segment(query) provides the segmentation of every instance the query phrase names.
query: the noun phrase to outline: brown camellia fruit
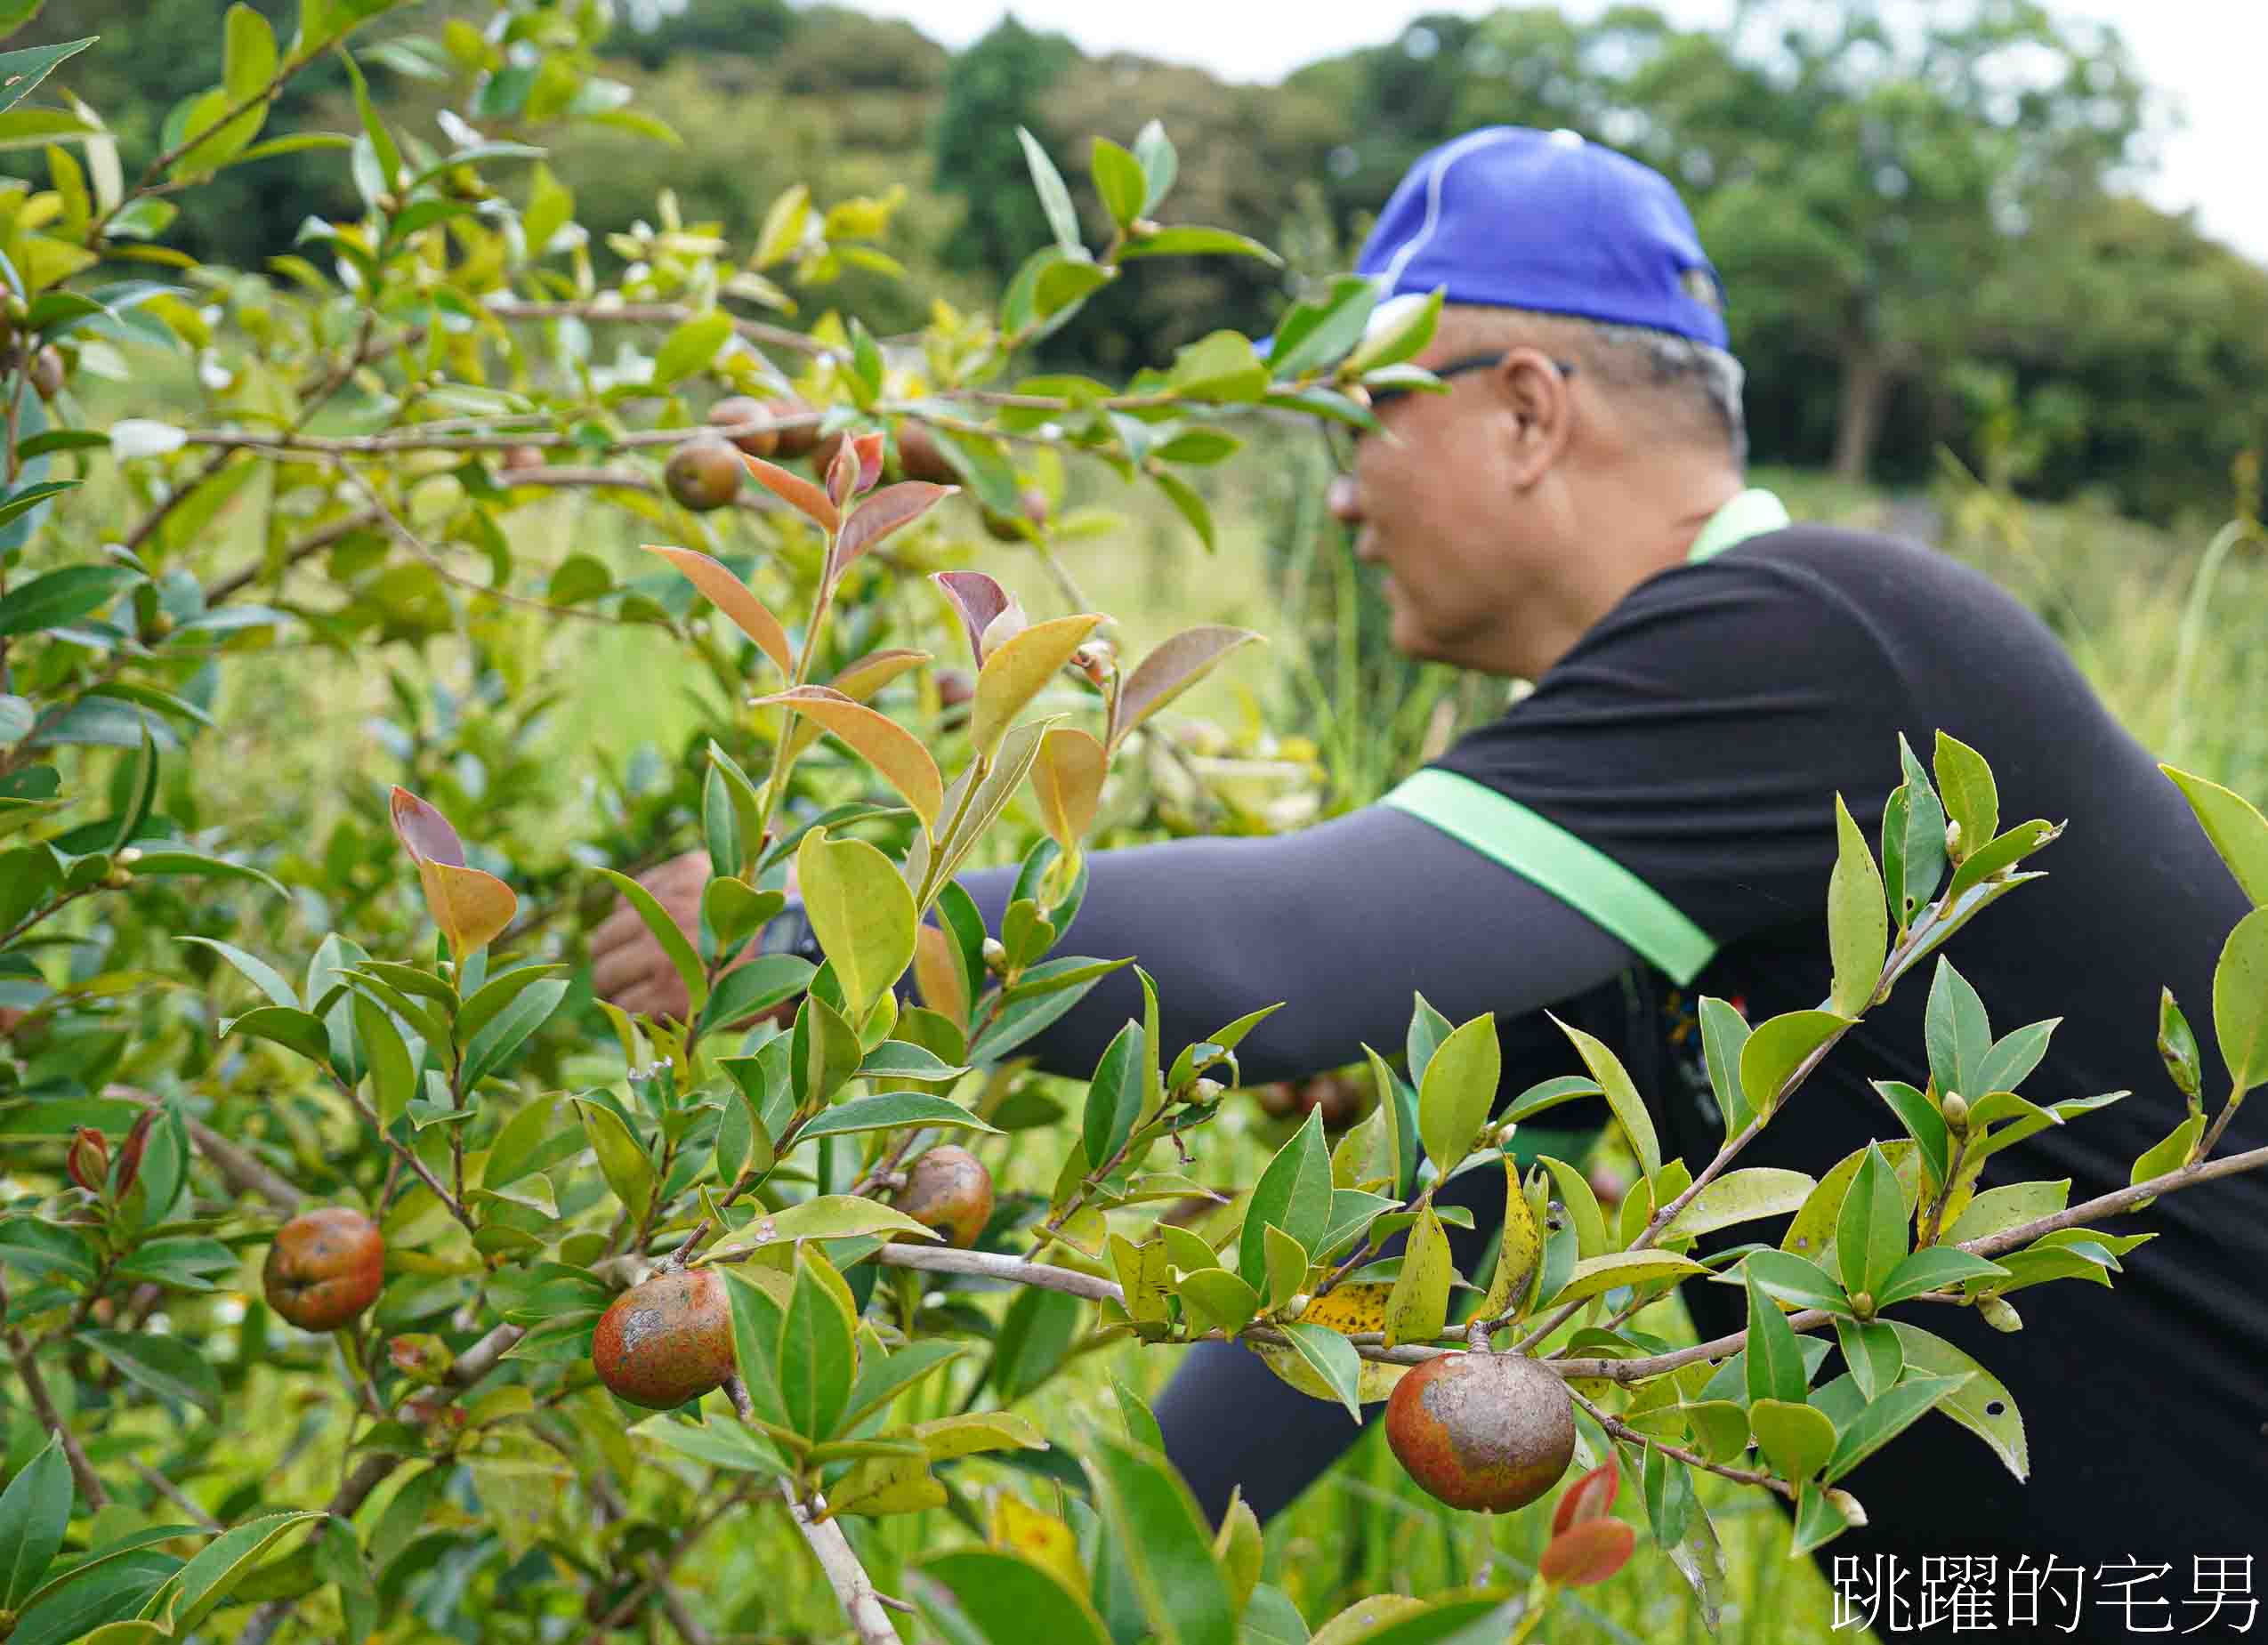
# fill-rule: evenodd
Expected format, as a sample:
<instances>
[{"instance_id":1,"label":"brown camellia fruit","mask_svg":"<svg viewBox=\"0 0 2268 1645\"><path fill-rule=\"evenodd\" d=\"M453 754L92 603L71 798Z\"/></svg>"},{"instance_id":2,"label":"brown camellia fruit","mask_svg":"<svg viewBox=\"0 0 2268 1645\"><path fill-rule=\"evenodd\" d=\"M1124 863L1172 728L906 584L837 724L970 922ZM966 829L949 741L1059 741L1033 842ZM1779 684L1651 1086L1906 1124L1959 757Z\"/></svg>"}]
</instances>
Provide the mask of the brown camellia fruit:
<instances>
[{"instance_id":1,"label":"brown camellia fruit","mask_svg":"<svg viewBox=\"0 0 2268 1645\"><path fill-rule=\"evenodd\" d=\"M910 420L900 423L895 433L899 466L904 479L940 484L956 484L958 475L948 462L928 428Z\"/></svg>"},{"instance_id":2,"label":"brown camellia fruit","mask_svg":"<svg viewBox=\"0 0 2268 1645\"><path fill-rule=\"evenodd\" d=\"M1458 1509L1508 1512L1539 1499L1562 1478L1573 1458L1576 1438L1570 1399L1562 1377L1524 1354L1478 1352L1443 1353L1403 1375L1390 1395L1384 1423L1390 1447L1408 1473L1429 1496Z\"/></svg>"},{"instance_id":3,"label":"brown camellia fruit","mask_svg":"<svg viewBox=\"0 0 2268 1645\"><path fill-rule=\"evenodd\" d=\"M1287 1118L1302 1112L1296 1087L1294 1083L1279 1081L1250 1088L1259 1106L1265 1114L1275 1118Z\"/></svg>"},{"instance_id":4,"label":"brown camellia fruit","mask_svg":"<svg viewBox=\"0 0 2268 1645\"><path fill-rule=\"evenodd\" d=\"M33 386L43 400L51 399L61 390L67 376L66 366L61 351L52 343L44 346L33 356L28 367L28 375Z\"/></svg>"},{"instance_id":5,"label":"brown camellia fruit","mask_svg":"<svg viewBox=\"0 0 2268 1645\"><path fill-rule=\"evenodd\" d=\"M1301 1084L1294 1093L1300 1113L1320 1110L1326 1131L1344 1129L1359 1117L1363 1106L1363 1089L1357 1081L1337 1072L1315 1077Z\"/></svg>"},{"instance_id":6,"label":"brown camellia fruit","mask_svg":"<svg viewBox=\"0 0 2268 1645\"><path fill-rule=\"evenodd\" d=\"M730 502L738 491L744 468L730 443L714 435L701 435L678 447L665 466L665 482L673 499L690 511L708 512Z\"/></svg>"},{"instance_id":7,"label":"brown camellia fruit","mask_svg":"<svg viewBox=\"0 0 2268 1645\"><path fill-rule=\"evenodd\" d=\"M309 1331L335 1330L359 1315L377 1298L383 1284L384 1244L377 1225L357 1209L330 1206L294 1217L278 1230L263 1267L263 1289L270 1308L291 1323Z\"/></svg>"},{"instance_id":8,"label":"brown camellia fruit","mask_svg":"<svg viewBox=\"0 0 2268 1645\"><path fill-rule=\"evenodd\" d=\"M975 677L968 671L948 667L937 670L935 678L941 706L948 709L967 704L973 700L975 690Z\"/></svg>"},{"instance_id":9,"label":"brown camellia fruit","mask_svg":"<svg viewBox=\"0 0 2268 1645\"><path fill-rule=\"evenodd\" d=\"M994 1186L989 1171L973 1155L957 1146L945 1145L933 1148L923 1154L908 1173L907 1184L893 1198L897 1209L940 1234L954 1247L973 1247L989 1222L994 1207Z\"/></svg>"},{"instance_id":10,"label":"brown camellia fruit","mask_svg":"<svg viewBox=\"0 0 2268 1645\"><path fill-rule=\"evenodd\" d=\"M535 445L522 443L505 448L501 463L502 472L508 474L520 472L537 470L545 466L544 448Z\"/></svg>"},{"instance_id":11,"label":"brown camellia fruit","mask_svg":"<svg viewBox=\"0 0 2268 1645\"><path fill-rule=\"evenodd\" d=\"M716 1388L736 1371L730 1301L724 1279L712 1270L698 1269L661 1274L626 1291L603 1312L593 1332L593 1362L600 1380L620 1399L647 1408L669 1409Z\"/></svg>"},{"instance_id":12,"label":"brown camellia fruit","mask_svg":"<svg viewBox=\"0 0 2268 1645\"><path fill-rule=\"evenodd\" d=\"M776 431L777 456L784 461L812 454L819 441L816 422L779 429ZM782 418L810 415L813 408L796 399L777 399L767 402L766 408L773 416Z\"/></svg>"},{"instance_id":13,"label":"brown camellia fruit","mask_svg":"<svg viewBox=\"0 0 2268 1645\"><path fill-rule=\"evenodd\" d=\"M767 404L747 396L731 396L715 402L707 415L711 425L724 428L765 419L772 414ZM771 458L779 448L780 437L776 431L765 430L725 437L748 456Z\"/></svg>"}]
</instances>

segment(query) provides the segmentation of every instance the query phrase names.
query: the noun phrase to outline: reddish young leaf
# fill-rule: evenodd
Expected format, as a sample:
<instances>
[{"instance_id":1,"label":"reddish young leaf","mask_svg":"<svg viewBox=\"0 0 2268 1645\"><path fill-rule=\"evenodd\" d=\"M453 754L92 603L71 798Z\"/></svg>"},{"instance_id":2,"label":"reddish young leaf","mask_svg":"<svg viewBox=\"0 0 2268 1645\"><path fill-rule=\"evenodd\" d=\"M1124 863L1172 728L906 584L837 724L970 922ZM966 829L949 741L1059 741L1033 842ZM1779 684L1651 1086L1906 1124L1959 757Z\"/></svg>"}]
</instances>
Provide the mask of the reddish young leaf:
<instances>
[{"instance_id":1,"label":"reddish young leaf","mask_svg":"<svg viewBox=\"0 0 2268 1645\"><path fill-rule=\"evenodd\" d=\"M390 804L392 827L405 850L420 867L428 862L464 867L465 858L459 836L439 810L397 785L391 788Z\"/></svg>"},{"instance_id":2,"label":"reddish young leaf","mask_svg":"<svg viewBox=\"0 0 2268 1645\"><path fill-rule=\"evenodd\" d=\"M1252 631L1221 625L1203 625L1188 629L1163 641L1145 657L1128 678L1106 741L1112 748L1139 724L1195 684L1233 649L1262 637Z\"/></svg>"},{"instance_id":3,"label":"reddish young leaf","mask_svg":"<svg viewBox=\"0 0 2268 1645\"><path fill-rule=\"evenodd\" d=\"M1557 1536L1575 1524L1605 1518L1618 1490L1619 1476L1618 1461L1610 1455L1606 1462L1583 1475L1564 1493L1556 1506L1552 1523L1553 1535Z\"/></svg>"},{"instance_id":4,"label":"reddish young leaf","mask_svg":"<svg viewBox=\"0 0 2268 1645\"><path fill-rule=\"evenodd\" d=\"M836 543L834 569L839 574L879 541L924 514L943 498L960 488L922 481L904 481L872 494L846 520Z\"/></svg>"},{"instance_id":5,"label":"reddish young leaf","mask_svg":"<svg viewBox=\"0 0 2268 1645\"><path fill-rule=\"evenodd\" d=\"M741 453L741 459L756 480L768 490L811 519L824 530L833 534L839 523L839 512L827 493L800 476L766 460Z\"/></svg>"},{"instance_id":6,"label":"reddish young leaf","mask_svg":"<svg viewBox=\"0 0 2268 1645\"><path fill-rule=\"evenodd\" d=\"M120 1197L130 1191L137 1177L148 1135L158 1115L157 1109L150 1108L143 1110L130 1130L121 1150L117 1168L117 1190Z\"/></svg>"},{"instance_id":7,"label":"reddish young leaf","mask_svg":"<svg viewBox=\"0 0 2268 1645\"><path fill-rule=\"evenodd\" d=\"M753 641L786 675L792 678L795 671L792 649L786 629L738 577L714 559L696 550L644 544L642 547L670 560L690 582Z\"/></svg>"},{"instance_id":8,"label":"reddish young leaf","mask_svg":"<svg viewBox=\"0 0 2268 1645\"><path fill-rule=\"evenodd\" d=\"M67 1152L66 1165L68 1173L75 1183L90 1192L100 1194L103 1190L109 1173L110 1158L107 1139L100 1130L79 1125Z\"/></svg>"},{"instance_id":9,"label":"reddish young leaf","mask_svg":"<svg viewBox=\"0 0 2268 1645\"><path fill-rule=\"evenodd\" d=\"M870 653L846 665L823 685L856 702L865 703L890 681L930 658L928 653L905 649L892 649ZM816 721L800 718L789 737L789 757L797 757L820 737L823 730Z\"/></svg>"},{"instance_id":10,"label":"reddish young leaf","mask_svg":"<svg viewBox=\"0 0 2268 1645\"><path fill-rule=\"evenodd\" d=\"M886 440L882 431L876 431L851 437L838 447L826 476L827 496L839 511L850 499L870 490L879 479Z\"/></svg>"},{"instance_id":11,"label":"reddish young leaf","mask_svg":"<svg viewBox=\"0 0 2268 1645\"><path fill-rule=\"evenodd\" d=\"M949 571L932 574L932 580L944 591L964 624L976 665L981 668L984 660L983 632L1012 602L1003 587L989 575L975 571Z\"/></svg>"},{"instance_id":12,"label":"reddish young leaf","mask_svg":"<svg viewBox=\"0 0 2268 1645\"><path fill-rule=\"evenodd\" d=\"M1562 1588L1576 1588L1593 1585L1612 1577L1628 1560L1634 1547L1634 1528L1619 1520L1588 1520L1553 1537L1538 1561L1538 1574L1547 1582Z\"/></svg>"},{"instance_id":13,"label":"reddish young leaf","mask_svg":"<svg viewBox=\"0 0 2268 1645\"><path fill-rule=\"evenodd\" d=\"M942 779L932 754L916 737L886 716L825 686L807 686L751 699L750 706L785 706L819 723L868 761L914 808L928 829L934 829L942 801Z\"/></svg>"}]
</instances>

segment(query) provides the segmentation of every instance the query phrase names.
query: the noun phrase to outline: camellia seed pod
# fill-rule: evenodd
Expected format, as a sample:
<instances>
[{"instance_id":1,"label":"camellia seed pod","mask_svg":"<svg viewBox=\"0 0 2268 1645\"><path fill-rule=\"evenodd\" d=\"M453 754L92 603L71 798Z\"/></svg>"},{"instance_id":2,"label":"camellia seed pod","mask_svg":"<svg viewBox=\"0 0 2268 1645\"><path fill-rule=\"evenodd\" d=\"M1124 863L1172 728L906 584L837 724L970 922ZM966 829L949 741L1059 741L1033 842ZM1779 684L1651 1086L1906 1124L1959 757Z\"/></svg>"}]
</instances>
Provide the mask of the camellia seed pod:
<instances>
[{"instance_id":1,"label":"camellia seed pod","mask_svg":"<svg viewBox=\"0 0 2268 1645\"><path fill-rule=\"evenodd\" d=\"M263 1270L263 1290L270 1308L291 1323L309 1331L335 1330L349 1322L375 1302L383 1286L384 1249L379 1227L367 1217L351 1207L328 1206L298 1215L283 1225L271 1243Z\"/></svg>"},{"instance_id":2,"label":"camellia seed pod","mask_svg":"<svg viewBox=\"0 0 2268 1645\"><path fill-rule=\"evenodd\" d=\"M1531 1358L1516 1353L1452 1352L1427 1360L1400 1377L1389 1398L1385 1423L1390 1447L1408 1473L1425 1492L1453 1508L1493 1512L1513 1511L1539 1499L1562 1477L1573 1458L1576 1439L1570 1399L1562 1378Z\"/></svg>"},{"instance_id":3,"label":"camellia seed pod","mask_svg":"<svg viewBox=\"0 0 2268 1645\"><path fill-rule=\"evenodd\" d=\"M905 1186L894 1197L895 1208L942 1236L952 1246L972 1248L991 1219L995 1198L993 1181L985 1165L965 1149L945 1144L927 1149L909 1170Z\"/></svg>"},{"instance_id":4,"label":"camellia seed pod","mask_svg":"<svg viewBox=\"0 0 2268 1645\"><path fill-rule=\"evenodd\" d=\"M714 435L703 434L679 446L665 465L665 481L671 498L692 512L708 512L730 504L739 490L744 468L730 442Z\"/></svg>"},{"instance_id":5,"label":"camellia seed pod","mask_svg":"<svg viewBox=\"0 0 2268 1645\"><path fill-rule=\"evenodd\" d=\"M593 1335L593 1364L601 1381L620 1399L646 1408L670 1409L719 1387L736 1369L730 1300L724 1279L712 1270L699 1269L663 1273L625 1292L602 1313Z\"/></svg>"},{"instance_id":6,"label":"camellia seed pod","mask_svg":"<svg viewBox=\"0 0 2268 1645\"><path fill-rule=\"evenodd\" d=\"M764 421L772 414L764 403L748 396L731 396L717 401L707 413L710 425L722 429ZM767 427L755 431L726 436L736 447L750 456L769 458L774 456L781 442L778 432Z\"/></svg>"}]
</instances>

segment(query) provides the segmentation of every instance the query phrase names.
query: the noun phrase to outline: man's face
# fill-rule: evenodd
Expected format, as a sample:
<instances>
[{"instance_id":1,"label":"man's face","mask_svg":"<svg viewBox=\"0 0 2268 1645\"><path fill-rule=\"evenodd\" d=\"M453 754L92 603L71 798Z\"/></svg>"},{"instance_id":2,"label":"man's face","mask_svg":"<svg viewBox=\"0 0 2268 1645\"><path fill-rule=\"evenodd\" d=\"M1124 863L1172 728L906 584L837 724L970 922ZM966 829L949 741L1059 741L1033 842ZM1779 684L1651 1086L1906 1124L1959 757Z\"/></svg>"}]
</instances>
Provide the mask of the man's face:
<instances>
[{"instance_id":1,"label":"man's face","mask_svg":"<svg viewBox=\"0 0 2268 1645\"><path fill-rule=\"evenodd\" d=\"M1410 657L1502 673L1505 638L1518 629L1521 608L1534 585L1543 512L1534 489L1513 483L1511 414L1494 366L1503 351L1427 350L1416 362L1448 376L1448 391L1402 393L1377 408L1379 429L1357 441L1350 471L1334 488L1333 512L1357 529L1353 552L1360 561L1383 567L1393 646Z\"/></svg>"}]
</instances>

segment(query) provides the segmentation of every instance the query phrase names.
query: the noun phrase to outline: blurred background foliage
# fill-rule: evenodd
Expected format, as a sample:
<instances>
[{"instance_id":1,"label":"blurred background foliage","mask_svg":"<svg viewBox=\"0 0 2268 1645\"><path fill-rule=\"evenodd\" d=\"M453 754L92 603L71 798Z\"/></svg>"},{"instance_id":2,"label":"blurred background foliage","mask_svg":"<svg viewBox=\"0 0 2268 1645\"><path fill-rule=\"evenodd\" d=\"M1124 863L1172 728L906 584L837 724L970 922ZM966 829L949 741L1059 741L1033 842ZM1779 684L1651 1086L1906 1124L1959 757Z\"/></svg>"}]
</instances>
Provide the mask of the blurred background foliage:
<instances>
[{"instance_id":1,"label":"blurred background foliage","mask_svg":"<svg viewBox=\"0 0 2268 1645\"><path fill-rule=\"evenodd\" d=\"M957 55L905 22L783 0L652 0L622 11L608 47L630 107L560 147L550 161L595 233L658 221L666 190L684 220L747 236L781 189L808 179L824 206L907 185L885 246L907 276L851 267L825 297L881 325L922 323L928 292L979 303L1046 234L1013 132L1025 124L1057 154L1086 211L1083 139L1161 118L1182 148L1177 209L1286 249L1287 270L1242 259L1161 259L1134 270L1050 342L1048 365L1112 375L1169 360L1174 347L1222 325L1260 334L1306 280L1348 265L1392 184L1423 150L1481 123L1568 125L1646 160L1679 182L1727 279L1757 460L1909 485L1930 480L1945 449L1973 472L2028 497L2078 499L2175 526L2225 517L2232 459L2268 441L2268 271L2131 192L2168 115L2113 33L2019 0L1926 5L1748 0L1724 31L1683 30L1645 6L1617 6L1584 23L1546 5L1422 18L1391 40L1305 65L1278 85L1226 85L1202 70L1124 55L1096 57L1009 19ZM79 93L105 112L130 153L146 149L169 108L220 72L210 0L81 0L49 10L19 43L101 35L74 69ZM206 259L251 269L286 248L303 217L352 208L345 171L300 156L239 168L190 198L174 242ZM278 123L351 125L343 72L328 65L293 84ZM415 57L375 51L382 100L430 127ZM435 0L400 20L419 31L479 7ZM667 141L634 109L663 112L676 137ZM0 164L36 168L36 149L0 154ZM281 25L287 0L256 0Z\"/></svg>"}]
</instances>

